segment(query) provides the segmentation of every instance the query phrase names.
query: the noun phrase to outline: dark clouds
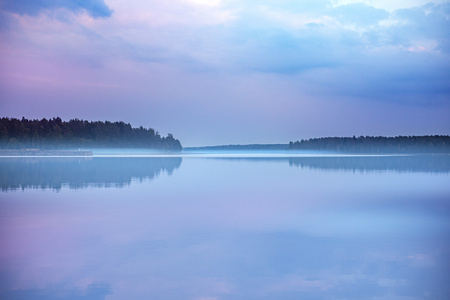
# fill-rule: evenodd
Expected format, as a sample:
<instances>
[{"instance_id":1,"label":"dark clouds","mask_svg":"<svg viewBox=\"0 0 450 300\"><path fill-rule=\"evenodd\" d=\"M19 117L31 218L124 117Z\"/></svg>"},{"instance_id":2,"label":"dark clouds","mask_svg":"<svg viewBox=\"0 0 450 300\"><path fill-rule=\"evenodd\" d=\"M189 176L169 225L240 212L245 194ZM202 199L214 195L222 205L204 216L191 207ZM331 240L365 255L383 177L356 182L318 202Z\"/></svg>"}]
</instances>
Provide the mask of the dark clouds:
<instances>
[{"instance_id":1,"label":"dark clouds","mask_svg":"<svg viewBox=\"0 0 450 300\"><path fill-rule=\"evenodd\" d=\"M345 96L382 101L416 104L447 103L450 92L450 57L446 54L450 44L450 4L429 4L424 6L390 12L363 4L355 4L324 8L317 15L315 9L310 11L311 15L293 14L284 10L276 17L285 16L274 20L269 17L264 21L263 16L257 16L245 11L237 20L231 34L233 38L229 45L240 45L228 49L226 54L235 60L234 65L252 72L261 72L284 75L300 74L303 81L320 87L315 90L330 97L337 96Z\"/></svg>"},{"instance_id":2,"label":"dark clouds","mask_svg":"<svg viewBox=\"0 0 450 300\"><path fill-rule=\"evenodd\" d=\"M313 20L303 26L290 27L281 21L272 22L270 28L262 18L255 21L254 17L249 19L247 15L241 15L232 34L236 36L236 41L245 46L248 54L248 62L250 66L259 65L262 70L270 71L272 65L274 72L279 72L308 69L315 66L319 68L326 66L346 65L363 57L369 52L376 51L383 56L385 52L424 52L424 56L428 56L433 51L447 49L450 39L450 17L448 13L450 4L432 5L397 11L391 14L384 10L375 8L364 4L352 4L325 9L320 15L309 17ZM300 14L291 16L300 20L306 17ZM413 59L421 59L419 54ZM283 65L290 66L285 69Z\"/></svg>"},{"instance_id":3,"label":"dark clouds","mask_svg":"<svg viewBox=\"0 0 450 300\"><path fill-rule=\"evenodd\" d=\"M43 10L51 10L61 8L65 8L77 12L81 10L87 11L91 16L96 18L101 17L110 17L113 11L105 4L104 0L88 0L84 1L76 0L31 0L33 1L25 0L2 0L0 3L2 9L23 15L25 14L33 16L37 15Z\"/></svg>"}]
</instances>

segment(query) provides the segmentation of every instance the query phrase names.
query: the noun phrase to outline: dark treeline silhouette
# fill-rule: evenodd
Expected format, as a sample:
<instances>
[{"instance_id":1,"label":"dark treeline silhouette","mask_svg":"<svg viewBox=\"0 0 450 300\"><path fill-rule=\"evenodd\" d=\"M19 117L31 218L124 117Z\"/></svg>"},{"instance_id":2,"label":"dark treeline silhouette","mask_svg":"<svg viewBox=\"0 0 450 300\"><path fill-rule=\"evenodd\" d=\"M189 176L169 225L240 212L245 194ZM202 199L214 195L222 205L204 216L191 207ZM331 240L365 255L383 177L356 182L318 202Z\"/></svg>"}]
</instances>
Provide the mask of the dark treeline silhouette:
<instances>
[{"instance_id":1,"label":"dark treeline silhouette","mask_svg":"<svg viewBox=\"0 0 450 300\"><path fill-rule=\"evenodd\" d=\"M113 187L120 188L130 185L133 180L141 181L154 179L164 172L170 175L181 166L182 161L182 157L118 157L110 158L106 157L66 158L53 158L0 158L0 187L2 191L16 190L21 189L48 189L59 190L63 187L67 187L71 189L81 189L89 187L99 187L104 188Z\"/></svg>"},{"instance_id":2,"label":"dark treeline silhouette","mask_svg":"<svg viewBox=\"0 0 450 300\"><path fill-rule=\"evenodd\" d=\"M351 137L336 137L316 138L298 141L294 142L290 142L288 148L291 150L310 150L349 153L450 153L450 136L438 135L433 136L409 136L387 137L373 137L369 136Z\"/></svg>"},{"instance_id":3,"label":"dark treeline silhouette","mask_svg":"<svg viewBox=\"0 0 450 300\"><path fill-rule=\"evenodd\" d=\"M147 129L142 127L134 128L128 123L121 122L97 121L92 122L83 120L73 119L67 122L63 121L59 117L50 119L35 120L8 118L5 117L0 119L0 147L6 149L20 149L27 148L50 149L93 148L104 148L108 147L117 148L148 148L169 151L181 151L182 147L179 140L173 138L172 134L168 134L167 137L161 137L158 132L151 128Z\"/></svg>"}]
</instances>

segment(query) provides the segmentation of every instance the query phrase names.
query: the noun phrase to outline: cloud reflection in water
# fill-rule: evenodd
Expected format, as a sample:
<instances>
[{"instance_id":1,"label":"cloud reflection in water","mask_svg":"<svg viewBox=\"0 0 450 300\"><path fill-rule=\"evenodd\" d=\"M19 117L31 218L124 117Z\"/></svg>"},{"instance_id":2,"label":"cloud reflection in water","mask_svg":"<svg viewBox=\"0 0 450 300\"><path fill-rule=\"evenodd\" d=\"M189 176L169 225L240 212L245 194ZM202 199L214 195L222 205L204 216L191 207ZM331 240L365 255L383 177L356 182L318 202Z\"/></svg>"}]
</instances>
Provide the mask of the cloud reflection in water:
<instances>
[{"instance_id":1,"label":"cloud reflection in water","mask_svg":"<svg viewBox=\"0 0 450 300\"><path fill-rule=\"evenodd\" d=\"M171 176L160 176L155 180L128 185L124 188L91 188L73 189L63 184L58 193L40 189L9 190L0 194L1 250L1 297L8 299L31 299L27 292L48 293L48 298L63 299L291 299L402 299L444 298L450 291L445 281L450 271L450 204L449 172L397 167L387 170L381 166L371 171L367 168L340 162L328 167L333 160L319 164L316 160L300 159L303 168L293 166L289 158L271 159L182 158L172 161L172 167L159 165L153 169L142 163L128 170L124 178L150 177L156 170L177 169ZM105 177L85 176L85 183L110 182L106 171ZM99 283L97 293L89 298L88 287L95 282ZM93 163L96 168L118 168L114 165Z\"/></svg>"}]
</instances>

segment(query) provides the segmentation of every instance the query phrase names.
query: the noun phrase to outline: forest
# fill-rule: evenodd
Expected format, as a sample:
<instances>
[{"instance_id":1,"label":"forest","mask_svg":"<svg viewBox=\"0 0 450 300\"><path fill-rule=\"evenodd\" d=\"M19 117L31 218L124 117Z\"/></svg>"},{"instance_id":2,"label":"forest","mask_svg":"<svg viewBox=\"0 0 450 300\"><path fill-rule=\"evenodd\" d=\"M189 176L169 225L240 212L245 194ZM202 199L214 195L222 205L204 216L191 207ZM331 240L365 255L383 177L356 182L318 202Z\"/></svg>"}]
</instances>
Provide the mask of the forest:
<instances>
[{"instance_id":1,"label":"forest","mask_svg":"<svg viewBox=\"0 0 450 300\"><path fill-rule=\"evenodd\" d=\"M428 136L420 136L374 137L370 136L350 137L337 137L315 138L293 142L289 143L288 149L293 150L309 150L348 153L450 153L450 136L446 135L432 135Z\"/></svg>"},{"instance_id":2,"label":"forest","mask_svg":"<svg viewBox=\"0 0 450 300\"><path fill-rule=\"evenodd\" d=\"M134 128L128 123L121 122L97 121L90 122L85 120L73 119L69 121L64 121L58 117L50 119L30 120L24 118L20 119L4 117L0 119L0 148L7 149L23 149L27 148L40 149L65 149L88 148L144 148L168 151L182 151L181 143L170 134L165 137L161 137L159 133L151 128L147 129L143 127Z\"/></svg>"}]
</instances>

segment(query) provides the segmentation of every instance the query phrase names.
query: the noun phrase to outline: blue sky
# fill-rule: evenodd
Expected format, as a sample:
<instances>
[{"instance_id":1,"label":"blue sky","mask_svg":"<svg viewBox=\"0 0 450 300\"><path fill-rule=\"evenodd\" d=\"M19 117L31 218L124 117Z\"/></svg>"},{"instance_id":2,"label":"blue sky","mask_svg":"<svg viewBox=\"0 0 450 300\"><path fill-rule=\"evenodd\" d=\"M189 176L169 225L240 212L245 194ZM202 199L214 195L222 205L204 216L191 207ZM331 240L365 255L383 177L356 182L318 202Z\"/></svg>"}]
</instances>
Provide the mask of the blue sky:
<instances>
[{"instance_id":1,"label":"blue sky","mask_svg":"<svg viewBox=\"0 0 450 300\"><path fill-rule=\"evenodd\" d=\"M150 1L0 0L0 108L2 116L36 118L59 116L66 120L73 118L130 122L134 126L152 127L164 135L170 132L186 146L259 143L287 143L292 140L322 136L450 134L450 1L386 1L318 0L312 1L196 0Z\"/></svg>"}]
</instances>

